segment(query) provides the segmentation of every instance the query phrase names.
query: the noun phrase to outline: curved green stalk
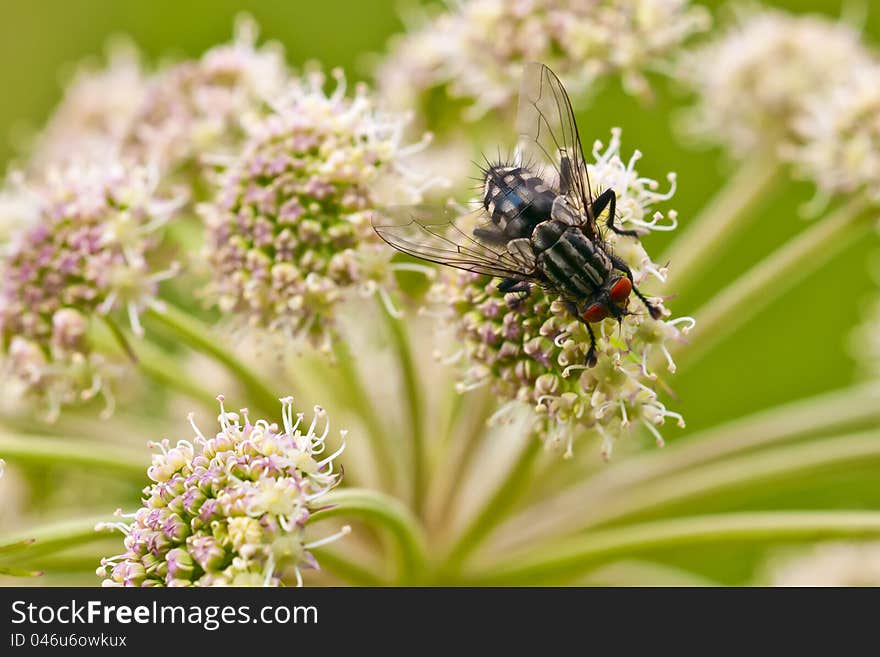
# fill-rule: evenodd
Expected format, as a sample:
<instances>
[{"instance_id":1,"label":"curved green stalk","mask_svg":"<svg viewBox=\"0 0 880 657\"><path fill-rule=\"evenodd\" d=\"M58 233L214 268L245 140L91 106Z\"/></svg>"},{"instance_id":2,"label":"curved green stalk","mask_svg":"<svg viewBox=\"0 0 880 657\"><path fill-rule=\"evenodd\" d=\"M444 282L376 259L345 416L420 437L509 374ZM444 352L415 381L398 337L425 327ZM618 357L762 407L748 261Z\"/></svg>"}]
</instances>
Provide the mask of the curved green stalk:
<instances>
[{"instance_id":1,"label":"curved green stalk","mask_svg":"<svg viewBox=\"0 0 880 657\"><path fill-rule=\"evenodd\" d=\"M394 317L382 306L378 311L385 321L403 381L403 388L406 401L407 417L410 433L412 480L412 494L413 506L418 516L424 513L424 499L426 491L426 462L423 425L424 411L419 378L409 339L403 321Z\"/></svg>"},{"instance_id":2,"label":"curved green stalk","mask_svg":"<svg viewBox=\"0 0 880 657\"><path fill-rule=\"evenodd\" d=\"M44 571L38 570L37 571L24 568L20 568L12 566L4 566L0 563L0 576L21 577L38 577L44 574Z\"/></svg>"},{"instance_id":3,"label":"curved green stalk","mask_svg":"<svg viewBox=\"0 0 880 657\"><path fill-rule=\"evenodd\" d=\"M13 568L19 572L29 572L33 575L56 576L61 573L70 574L79 574L90 579L93 584L98 584L95 572L100 563L100 557L95 553L88 555L79 555L68 557L62 554L49 556L39 559L39 570L33 571L27 561L17 563ZM0 574L5 574L2 566L0 566ZM114 547L118 552L118 544Z\"/></svg>"},{"instance_id":4,"label":"curved green stalk","mask_svg":"<svg viewBox=\"0 0 880 657\"><path fill-rule=\"evenodd\" d=\"M264 413L276 413L281 395L255 372L223 345L222 339L212 333L210 329L199 321L169 304L165 304L164 308L160 310L154 308L147 311L144 317L151 319L165 328L168 332L193 348L211 357L224 366L235 376L237 381L246 389L255 406Z\"/></svg>"},{"instance_id":5,"label":"curved green stalk","mask_svg":"<svg viewBox=\"0 0 880 657\"><path fill-rule=\"evenodd\" d=\"M694 220L684 225L673 242L657 262L672 262L668 279L668 288L680 296L684 295L705 270L705 266L731 238L737 232L742 230L761 215L753 211L778 181L783 168L777 158L764 154L756 154L740 167Z\"/></svg>"},{"instance_id":6,"label":"curved green stalk","mask_svg":"<svg viewBox=\"0 0 880 657\"><path fill-rule=\"evenodd\" d=\"M19 564L13 565L5 564L0 560L0 575L19 577L33 577L43 575L43 570L32 570L29 568L23 567ZM22 553L24 549L35 542L31 539L30 539L0 545L0 558L5 554Z\"/></svg>"},{"instance_id":7,"label":"curved green stalk","mask_svg":"<svg viewBox=\"0 0 880 657\"><path fill-rule=\"evenodd\" d=\"M815 223L781 247L716 295L694 314L696 325L689 335L687 343L674 348L680 366L693 364L714 346L762 310L859 238L871 228L876 215L863 195L858 195L827 217Z\"/></svg>"},{"instance_id":8,"label":"curved green stalk","mask_svg":"<svg viewBox=\"0 0 880 657\"><path fill-rule=\"evenodd\" d=\"M832 431L880 423L880 381L862 384L778 406L680 439L662 451L647 452L621 463L621 468L612 473L613 468L608 469L609 479L614 478L614 487L618 489L672 474L706 463L723 459L737 454L806 436L817 436Z\"/></svg>"},{"instance_id":9,"label":"curved green stalk","mask_svg":"<svg viewBox=\"0 0 880 657\"><path fill-rule=\"evenodd\" d=\"M836 537L880 536L880 512L866 511L793 511L720 514L656 521L597 531L511 555L495 565L476 564L464 581L471 583L505 585L518 585L570 579L599 564L655 549L733 541L746 542L769 542L795 540L815 540Z\"/></svg>"},{"instance_id":10,"label":"curved green stalk","mask_svg":"<svg viewBox=\"0 0 880 657\"><path fill-rule=\"evenodd\" d=\"M499 531L499 544L509 540L520 542L558 533L579 525L582 517L591 513L592 507L603 505L605 500L625 495L627 491L656 479L673 476L690 468L752 450L803 437L880 421L880 383L871 382L775 407L678 440L665 448L641 453L610 465L570 488L525 510L508 521ZM545 511L549 506L559 511L550 514ZM591 500L591 506L585 506L582 500Z\"/></svg>"},{"instance_id":11,"label":"curved green stalk","mask_svg":"<svg viewBox=\"0 0 880 657\"><path fill-rule=\"evenodd\" d=\"M379 416L376 407L365 389L353 356L344 340L334 340L335 365L341 375L339 384L344 395L349 398L354 409L366 426L368 438L380 477L387 490L396 492L396 458L387 440L389 429Z\"/></svg>"},{"instance_id":12,"label":"curved green stalk","mask_svg":"<svg viewBox=\"0 0 880 657\"><path fill-rule=\"evenodd\" d=\"M123 448L104 442L99 442L80 439L33 435L17 435L0 433L0 455L9 461L40 465L57 462L71 466L105 470L135 480L145 479L149 459L144 455L130 449Z\"/></svg>"},{"instance_id":13,"label":"curved green stalk","mask_svg":"<svg viewBox=\"0 0 880 657\"><path fill-rule=\"evenodd\" d=\"M32 563L35 558L64 550L74 546L106 539L109 534L95 530L97 523L118 521L118 518L105 514L94 516L64 520L45 525L18 531L11 535L0 537L0 547L5 559L25 558Z\"/></svg>"},{"instance_id":14,"label":"curved green stalk","mask_svg":"<svg viewBox=\"0 0 880 657\"><path fill-rule=\"evenodd\" d=\"M578 585L596 586L633 587L655 586L672 587L716 587L722 585L718 582L690 571L665 564L635 559L625 559L603 565L585 575L574 583Z\"/></svg>"},{"instance_id":15,"label":"curved green stalk","mask_svg":"<svg viewBox=\"0 0 880 657\"><path fill-rule=\"evenodd\" d=\"M154 382L169 389L177 392L195 401L208 410L216 411L217 407L216 397L219 392L208 388L200 381L193 378L190 373L181 366L181 358L176 358L157 346L146 341L142 341L133 347L138 356L138 365L140 370Z\"/></svg>"},{"instance_id":16,"label":"curved green stalk","mask_svg":"<svg viewBox=\"0 0 880 657\"><path fill-rule=\"evenodd\" d=\"M504 480L483 508L470 522L450 550L439 570L441 578L458 571L464 561L479 544L481 540L493 530L504 515L512 507L523 491L535 460L543 447L541 441L533 436L528 436L519 456Z\"/></svg>"},{"instance_id":17,"label":"curved green stalk","mask_svg":"<svg viewBox=\"0 0 880 657\"><path fill-rule=\"evenodd\" d=\"M857 464L862 465L874 461L880 461L880 431L867 432L791 445L724 460L640 485L600 500L595 500L566 528L569 533L662 511L683 503L718 494L752 489L761 483L796 478L801 479L807 474L831 471Z\"/></svg>"},{"instance_id":18,"label":"curved green stalk","mask_svg":"<svg viewBox=\"0 0 880 657\"><path fill-rule=\"evenodd\" d=\"M350 488L331 491L321 500L327 506L312 516L313 520L317 521L339 516L358 519L371 524L383 527L394 537L398 545L400 559L399 584L411 585L419 582L424 574L427 562L425 542L422 528L417 519L404 504L395 498L374 490Z\"/></svg>"},{"instance_id":19,"label":"curved green stalk","mask_svg":"<svg viewBox=\"0 0 880 657\"><path fill-rule=\"evenodd\" d=\"M431 518L432 527L446 525L462 490L462 482L481 443L481 438L487 430L488 422L497 405L497 398L491 395L485 387L462 394L456 392L456 403L451 411L455 417L451 423L442 460L437 461L438 473L432 478L429 498L433 500ZM470 403L466 405L473 412L466 417L460 417L466 398Z\"/></svg>"},{"instance_id":20,"label":"curved green stalk","mask_svg":"<svg viewBox=\"0 0 880 657\"><path fill-rule=\"evenodd\" d=\"M94 327L91 336L94 343L102 349L110 350L119 349L136 364L140 371L156 383L167 388L183 394L206 408L213 410L216 408L216 396L218 391L211 391L200 382L192 378L189 372L180 366L180 358L174 358L165 351L148 340L133 341L128 339L118 326L109 321L103 324L107 331L101 331Z\"/></svg>"},{"instance_id":21,"label":"curved green stalk","mask_svg":"<svg viewBox=\"0 0 880 657\"><path fill-rule=\"evenodd\" d=\"M322 571L326 569L350 584L358 586L380 586L386 583L382 579L342 554L338 550L323 548L316 548L311 551L315 556L321 566Z\"/></svg>"}]
</instances>

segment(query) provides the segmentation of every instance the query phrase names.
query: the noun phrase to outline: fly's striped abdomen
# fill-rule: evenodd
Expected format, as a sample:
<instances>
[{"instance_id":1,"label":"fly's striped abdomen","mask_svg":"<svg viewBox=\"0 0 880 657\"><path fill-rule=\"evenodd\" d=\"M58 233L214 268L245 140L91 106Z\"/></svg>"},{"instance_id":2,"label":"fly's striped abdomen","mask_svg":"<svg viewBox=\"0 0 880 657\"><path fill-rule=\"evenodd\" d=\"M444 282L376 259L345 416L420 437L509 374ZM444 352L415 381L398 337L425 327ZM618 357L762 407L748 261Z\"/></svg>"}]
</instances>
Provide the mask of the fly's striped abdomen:
<instances>
[{"instance_id":1,"label":"fly's striped abdomen","mask_svg":"<svg viewBox=\"0 0 880 657\"><path fill-rule=\"evenodd\" d=\"M567 226L554 222L544 222L536 229L533 242L537 253L537 264L551 283L570 298L580 299L593 295L607 280L613 270L613 265L607 255L599 249L576 227Z\"/></svg>"},{"instance_id":2,"label":"fly's striped abdomen","mask_svg":"<svg viewBox=\"0 0 880 657\"><path fill-rule=\"evenodd\" d=\"M493 223L510 239L530 236L532 231L537 224L550 218L550 213L556 194L541 179L522 167L502 167L498 166L487 169L484 183L483 204Z\"/></svg>"}]
</instances>

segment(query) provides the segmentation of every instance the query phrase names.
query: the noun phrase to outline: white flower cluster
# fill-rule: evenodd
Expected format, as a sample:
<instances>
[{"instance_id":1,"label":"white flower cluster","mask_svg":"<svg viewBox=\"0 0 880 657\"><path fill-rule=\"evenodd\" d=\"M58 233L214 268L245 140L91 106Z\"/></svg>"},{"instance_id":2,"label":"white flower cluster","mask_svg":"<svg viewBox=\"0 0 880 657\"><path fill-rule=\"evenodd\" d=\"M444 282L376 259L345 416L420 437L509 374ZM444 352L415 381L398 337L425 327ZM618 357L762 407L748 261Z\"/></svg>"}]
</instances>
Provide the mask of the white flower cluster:
<instances>
[{"instance_id":1,"label":"white flower cluster","mask_svg":"<svg viewBox=\"0 0 880 657\"><path fill-rule=\"evenodd\" d=\"M66 87L62 100L38 138L26 168L37 175L47 167L85 161L101 161L118 156L121 144L133 128L136 115L147 96L149 75L143 68L138 51L129 41L117 41L109 47L106 66L97 66L92 61L80 66Z\"/></svg>"},{"instance_id":2,"label":"white flower cluster","mask_svg":"<svg viewBox=\"0 0 880 657\"><path fill-rule=\"evenodd\" d=\"M346 96L345 79L337 70L337 88L327 94L324 75L316 71L295 82L270 115L250 128L250 136L241 153L222 174L215 199L199 206L208 230L207 259L213 270L212 295L221 309L244 318L249 324L292 335L307 337L314 345L330 349L336 309L350 290L385 293L392 251L379 242L370 225L370 211L384 204L417 202L427 181L405 165L406 156L424 145L403 143L404 118L379 111L363 86L351 97Z\"/></svg>"},{"instance_id":3,"label":"white flower cluster","mask_svg":"<svg viewBox=\"0 0 880 657\"><path fill-rule=\"evenodd\" d=\"M464 372L461 390L488 384L501 400L530 403L537 413L537 432L545 441L562 446L570 456L575 433L585 429L601 437L603 455L610 456L614 439L634 422L645 427L662 444L663 440L657 428L670 417L683 427L684 422L680 414L666 409L655 389L658 375L649 369L649 362L659 353L671 373L676 370L667 345L681 340L694 323L691 318L670 319L661 299L651 299L663 315L655 320L641 307L618 322L609 318L596 325L598 362L593 368L584 365L590 342L584 326L573 318L556 296L534 285L529 297L511 306L495 280L470 273L446 273L432 290L432 298L449 310L441 314L450 321L458 343L463 346L458 356ZM659 193L657 182L639 175L634 166L642 154L637 152L625 162L620 157L620 131L615 130L607 147L597 142L593 150L594 162L588 165L590 179L599 188L614 188L618 199L618 220L622 227L644 231L674 229L677 220L674 210L665 215L654 210L655 204L668 200L675 192L675 176L670 174L670 190ZM605 236L614 252L631 267L637 286L650 276L664 282L667 270L653 262L638 239L608 232Z\"/></svg>"},{"instance_id":4,"label":"white flower cluster","mask_svg":"<svg viewBox=\"0 0 880 657\"><path fill-rule=\"evenodd\" d=\"M523 66L532 61L544 62L563 79L573 94L583 93L598 77L619 72L630 90L641 93L647 90L644 71L661 68L669 55L690 36L708 26L709 14L701 7L694 6L686 0L469 0L452 4L448 10L416 27L394 42L390 53L377 72L380 90L385 98L409 108L414 106L420 95L437 88L445 88L448 94L472 104L469 117L477 118L490 109L510 104L515 99Z\"/></svg>"},{"instance_id":5,"label":"white flower cluster","mask_svg":"<svg viewBox=\"0 0 880 657\"><path fill-rule=\"evenodd\" d=\"M305 526L313 513L320 509L323 496L339 483L342 475L334 470L334 459L344 450L344 444L334 452L325 456L326 442L331 430L326 413L318 406L311 422L307 426L302 413L294 414L292 397L282 399L282 426L261 419L252 423L245 408L239 413L225 411L220 395L220 431L212 438L205 437L189 416L195 436L192 441L180 440L173 447L167 440L155 444L162 452L155 455L147 474L153 483L144 490L144 506L131 516L132 522L109 525L125 533L125 553L104 559L97 571L105 586L278 586L302 583L301 570L319 567L309 550L347 534L348 526L334 536L311 542L305 540Z\"/></svg>"},{"instance_id":6,"label":"white flower cluster","mask_svg":"<svg viewBox=\"0 0 880 657\"><path fill-rule=\"evenodd\" d=\"M29 170L38 172L49 166L86 160L92 162L123 157L172 170L193 160L223 152L240 143L244 135L244 122L265 110L269 101L283 93L289 76L282 49L275 43L257 47L257 27L251 18L241 17L237 22L233 42L210 49L197 59L184 61L159 69L155 74L144 70L136 48L130 42L118 42L110 48L107 65L99 68L90 62L81 66L66 88L63 99L37 141L28 165Z\"/></svg>"},{"instance_id":7,"label":"white flower cluster","mask_svg":"<svg viewBox=\"0 0 880 657\"><path fill-rule=\"evenodd\" d=\"M140 159L157 162L169 170L197 159L196 163L238 148L246 137L245 123L268 112L270 102L285 92L290 76L281 46L271 43L257 48L258 29L252 19L243 16L237 23L234 41L208 50L199 59L185 61L161 71L151 78L135 115L124 146L127 151L137 154Z\"/></svg>"},{"instance_id":8,"label":"white flower cluster","mask_svg":"<svg viewBox=\"0 0 880 657\"><path fill-rule=\"evenodd\" d=\"M185 199L158 193L156 171L123 163L90 166L68 166L50 170L47 180L32 192L37 215L28 225L19 227L0 260L0 352L3 356L3 373L12 388L47 401L50 417L56 416L61 406L102 393L111 402L107 379L113 371L101 349L96 349L90 336L90 322L99 319L127 322L135 333L141 333L139 314L157 303L158 282L174 274L176 269L158 268L149 257L157 243L157 231Z\"/></svg>"},{"instance_id":9,"label":"white flower cluster","mask_svg":"<svg viewBox=\"0 0 880 657\"><path fill-rule=\"evenodd\" d=\"M794 122L795 136L794 144L784 154L800 172L815 182L822 197L864 191L874 202L880 202L880 61L868 65L858 64L828 94L807 96L801 115Z\"/></svg>"},{"instance_id":10,"label":"white flower cluster","mask_svg":"<svg viewBox=\"0 0 880 657\"><path fill-rule=\"evenodd\" d=\"M775 148L794 139L797 120L809 99L822 97L854 71L869 65L871 58L857 31L845 24L810 15L794 15L774 10L746 12L724 33L682 57L678 76L697 93L697 103L685 124L688 130L704 138L722 143L737 155L744 157Z\"/></svg>"}]
</instances>

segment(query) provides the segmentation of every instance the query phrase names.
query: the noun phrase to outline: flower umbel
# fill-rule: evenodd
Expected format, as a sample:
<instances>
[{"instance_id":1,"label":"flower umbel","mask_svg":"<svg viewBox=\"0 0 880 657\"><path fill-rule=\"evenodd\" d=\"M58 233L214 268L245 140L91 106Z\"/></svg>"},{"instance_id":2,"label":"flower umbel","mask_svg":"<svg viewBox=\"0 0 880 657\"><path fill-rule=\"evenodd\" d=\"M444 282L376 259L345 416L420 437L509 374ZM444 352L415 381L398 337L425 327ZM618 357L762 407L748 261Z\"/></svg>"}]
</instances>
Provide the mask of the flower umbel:
<instances>
[{"instance_id":1,"label":"flower umbel","mask_svg":"<svg viewBox=\"0 0 880 657\"><path fill-rule=\"evenodd\" d=\"M337 86L331 94L323 91L325 76L316 72L305 76L269 118L255 126L241 156L222 174L221 188L213 202L199 207L208 229L207 259L213 269L213 294L222 310L239 314L253 325L308 338L314 344L329 349L335 310L347 291L357 288L363 292L383 291L388 279L388 251L380 246L370 226L369 211L379 205L417 201L426 182L406 167L402 159L416 147L402 144L403 118L378 112L362 86L351 99L346 97L344 76L336 71Z\"/></svg>"},{"instance_id":2,"label":"flower umbel","mask_svg":"<svg viewBox=\"0 0 880 657\"><path fill-rule=\"evenodd\" d=\"M160 163L165 168L171 168L195 159L218 155L241 143L245 135L244 123L267 112L269 100L282 94L289 76L282 48L277 43L256 47L258 32L256 25L250 18L243 16L237 21L234 41L208 50L199 60L185 61L160 72L151 80L126 141L126 151L145 161Z\"/></svg>"},{"instance_id":3,"label":"flower umbel","mask_svg":"<svg viewBox=\"0 0 880 657\"><path fill-rule=\"evenodd\" d=\"M6 375L28 392L46 399L53 417L61 406L100 392L109 395L105 380L113 371L105 357L94 350L88 335L90 321L96 317L108 318L121 311L136 334L141 332L139 312L155 303L159 281L173 274L174 270L154 271L148 258L155 243L156 231L182 202L181 198L156 196L156 176L148 169L120 163L96 166L69 165L51 172L46 181L31 190L38 208L38 219L21 227L0 262L0 341L6 353Z\"/></svg>"},{"instance_id":4,"label":"flower umbel","mask_svg":"<svg viewBox=\"0 0 880 657\"><path fill-rule=\"evenodd\" d=\"M598 341L598 365L588 368L585 363L590 341L584 326L572 317L556 296L534 285L529 297L513 305L498 290L495 280L467 273L447 275L432 291L437 301L452 306L451 316L458 341L462 342L466 373L462 389L489 384L499 398L531 404L538 415L537 433L552 443L564 445L566 455L571 455L573 434L580 429L592 430L601 437L603 454L610 457L614 438L634 422L643 425L662 443L658 428L670 416L683 426L682 416L666 409L653 388L659 374L649 370L648 361L658 353L665 359L669 373L676 370L666 345L682 339L694 322L689 318L653 320L645 309L635 310L618 324L612 318L594 326ZM640 177L634 167L641 154L637 152L626 163L619 158L620 132L615 130L607 147L597 142L592 153L596 161L588 167L590 178L598 187L615 189L618 197L618 220L623 227L644 230L668 230L675 227L676 213L652 213L652 205L669 199L675 191L674 175L670 173L671 189L658 193L656 181ZM630 265L637 285L652 277L664 281L666 270L652 262L639 241L630 237L621 237L609 232L605 236L612 250ZM668 317L660 298L651 300Z\"/></svg>"},{"instance_id":5,"label":"flower umbel","mask_svg":"<svg viewBox=\"0 0 880 657\"><path fill-rule=\"evenodd\" d=\"M95 67L91 62L81 65L65 90L63 99L37 141L35 150L29 161L29 169L36 172L48 166L65 164L87 158L100 161L117 155L122 141L132 128L135 116L144 100L148 86L148 77L142 67L137 49L129 41L115 41L108 49L106 67Z\"/></svg>"},{"instance_id":6,"label":"flower umbel","mask_svg":"<svg viewBox=\"0 0 880 657\"><path fill-rule=\"evenodd\" d=\"M612 73L622 73L627 88L638 93L647 92L644 70L659 68L671 52L690 36L708 25L709 15L703 8L692 6L688 0L583 0L577 3L554 0L473 0L453 4L449 10L397 40L378 73L382 94L390 100L412 107L415 93L445 86L450 95L472 102L471 118L476 118L490 109L507 105L515 99L523 66L532 61L544 62L565 80L571 92L580 93L599 77Z\"/></svg>"},{"instance_id":7,"label":"flower umbel","mask_svg":"<svg viewBox=\"0 0 880 657\"><path fill-rule=\"evenodd\" d=\"M858 65L827 94L808 96L794 126L796 137L795 144L784 153L798 170L815 182L822 196L863 191L875 201L880 201L880 63L873 62L869 65Z\"/></svg>"},{"instance_id":8,"label":"flower umbel","mask_svg":"<svg viewBox=\"0 0 880 657\"><path fill-rule=\"evenodd\" d=\"M777 147L795 138L795 122L808 98L821 97L853 71L869 64L872 59L856 30L845 24L810 15L791 15L781 11L744 12L727 32L683 57L679 72L680 79L697 93L697 105L688 116L687 130L703 138L722 143L739 156L752 154L756 148Z\"/></svg>"},{"instance_id":9,"label":"flower umbel","mask_svg":"<svg viewBox=\"0 0 880 657\"><path fill-rule=\"evenodd\" d=\"M338 484L342 474L334 471L334 459L344 450L344 442L334 453L324 456L331 425L323 408L315 407L312 422L306 426L303 414L294 414L292 397L282 399L282 426L261 419L251 424L246 408L237 413L226 411L220 395L220 430L213 439L205 437L189 416L195 435L193 441L181 440L173 446L166 440L154 445L162 451L154 456L147 475L154 483L144 489L144 506L132 515L133 522L113 524L125 534L125 552L117 557L105 558L97 572L105 586L277 586L302 583L301 570L319 567L308 549L348 533L347 525L336 536L309 543L304 538L306 521L320 508L322 496Z\"/></svg>"}]
</instances>

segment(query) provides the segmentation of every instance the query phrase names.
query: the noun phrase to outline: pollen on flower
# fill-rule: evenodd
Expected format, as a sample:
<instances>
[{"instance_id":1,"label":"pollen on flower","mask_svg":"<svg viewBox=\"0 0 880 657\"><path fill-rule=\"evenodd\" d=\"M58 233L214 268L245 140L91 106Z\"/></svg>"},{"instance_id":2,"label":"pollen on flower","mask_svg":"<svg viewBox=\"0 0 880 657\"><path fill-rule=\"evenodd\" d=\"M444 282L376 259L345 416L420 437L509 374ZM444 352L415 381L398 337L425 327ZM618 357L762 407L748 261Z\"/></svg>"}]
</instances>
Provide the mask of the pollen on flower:
<instances>
[{"instance_id":1,"label":"pollen on flower","mask_svg":"<svg viewBox=\"0 0 880 657\"><path fill-rule=\"evenodd\" d=\"M380 244L370 225L370 211L381 205L416 202L429 181L407 166L405 158L425 144L403 144L404 117L378 112L363 86L351 97L346 96L345 77L337 70L335 90L324 92L325 76L315 71L298 80L285 98L279 99L272 114L253 126L241 156L221 174L216 198L198 208L208 229L207 259L213 269L212 295L221 309L272 331L304 337L321 348L329 348L333 334L335 310L350 290L387 295L390 252Z\"/></svg>"},{"instance_id":2,"label":"pollen on flower","mask_svg":"<svg viewBox=\"0 0 880 657\"><path fill-rule=\"evenodd\" d=\"M743 12L729 29L719 37L683 56L677 76L697 93L697 104L687 116L686 130L701 138L722 143L739 156L751 154L758 148L777 148L793 139L796 134L795 123L807 99L824 95L853 71L870 64L871 56L855 29L846 24L811 15L794 15L776 10Z\"/></svg>"},{"instance_id":3,"label":"pollen on flower","mask_svg":"<svg viewBox=\"0 0 880 657\"><path fill-rule=\"evenodd\" d=\"M501 400L524 402L535 408L536 432L551 446L558 446L569 457L572 453L572 443L576 433L591 432L600 440L602 453L610 458L614 440L630 427L640 427L662 445L661 427L668 419L684 427L683 416L666 408L655 388L661 372L673 373L676 369L668 345L684 340L694 321L686 317L671 319L660 298L650 299L661 311L660 319L653 319L644 308L634 308L619 324L611 318L592 325L597 337L597 364L591 368L585 361L591 343L585 326L573 317L553 293L533 285L528 297L516 300L499 292L496 278L444 270L442 279L432 288L431 298L449 310L444 314L464 350L459 361L464 376L459 390L488 384ZM622 227L644 231L671 229L676 222L673 211L657 216L655 204L670 199L676 186L672 175L667 190L660 190L658 182L640 176L634 167L639 153L623 161L620 156L620 130L614 130L608 146L598 143L593 150L594 161L588 165L591 181L600 189L613 188L618 196L618 220ZM639 240L606 231L604 236L615 253L629 264L637 286L651 277L661 282L664 269L653 263ZM650 368L649 364L658 361L665 364L660 372Z\"/></svg>"},{"instance_id":4,"label":"pollen on flower","mask_svg":"<svg viewBox=\"0 0 880 657\"><path fill-rule=\"evenodd\" d=\"M4 353L4 373L19 391L39 397L48 403L50 417L56 416L61 406L102 393L111 402L107 379L115 376L119 368L93 347L89 335L90 322L97 316L130 324L135 334L140 332L139 313L156 302L158 282L174 272L153 270L149 258L157 231L184 199L155 194L156 176L148 169L118 163L89 166L72 164L50 171L45 180L35 184L29 192L37 206L37 220L23 223L0 260L0 340Z\"/></svg>"},{"instance_id":5,"label":"pollen on flower","mask_svg":"<svg viewBox=\"0 0 880 657\"><path fill-rule=\"evenodd\" d=\"M689 37L707 27L710 17L704 8L692 5L688 0L591 0L575 3L558 0L471 0L451 4L449 10L430 19L421 19L410 31L393 42L390 53L376 74L384 97L405 107L414 107L419 95L436 88L445 88L448 94L472 103L470 117L477 118L489 110L515 103L520 74L525 64L536 60L545 63L564 79L573 93L584 92L598 77L619 72L630 91L641 94L648 92L645 70L660 68L669 61L669 55Z\"/></svg>"},{"instance_id":6,"label":"pollen on flower","mask_svg":"<svg viewBox=\"0 0 880 657\"><path fill-rule=\"evenodd\" d=\"M282 398L282 424L261 419L252 423L245 408L238 413L227 411L220 395L219 430L213 438L206 437L190 417L194 438L171 444L167 439L151 445L157 449L147 475L153 483L144 489L144 505L126 521L108 525L125 533L123 554L103 559L98 572L106 586L279 586L302 583L302 570L319 567L310 550L349 533L348 526L333 535L310 542L306 540L306 523L321 506L322 497L341 481L341 472L334 472L334 461L345 448L343 431L341 445L332 453L326 454L331 421L318 406L310 422L293 410L293 397Z\"/></svg>"}]
</instances>

